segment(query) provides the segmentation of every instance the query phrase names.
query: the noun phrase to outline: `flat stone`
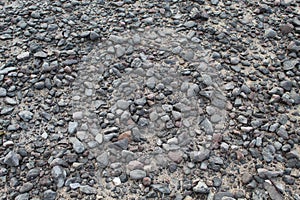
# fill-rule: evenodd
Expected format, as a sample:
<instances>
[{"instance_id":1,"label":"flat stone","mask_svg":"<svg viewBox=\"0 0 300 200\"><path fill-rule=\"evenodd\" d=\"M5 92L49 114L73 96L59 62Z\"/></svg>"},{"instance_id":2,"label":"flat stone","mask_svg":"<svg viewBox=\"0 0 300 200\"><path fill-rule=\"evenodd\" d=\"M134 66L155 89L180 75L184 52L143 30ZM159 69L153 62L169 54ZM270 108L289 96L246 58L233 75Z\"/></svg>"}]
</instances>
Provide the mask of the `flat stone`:
<instances>
[{"instance_id":1,"label":"flat stone","mask_svg":"<svg viewBox=\"0 0 300 200\"><path fill-rule=\"evenodd\" d=\"M47 54L45 52L41 51L36 53L35 52L34 57L39 58L46 58L47 56Z\"/></svg>"},{"instance_id":2,"label":"flat stone","mask_svg":"<svg viewBox=\"0 0 300 200\"><path fill-rule=\"evenodd\" d=\"M146 177L146 172L142 170L138 169L130 171L130 178L134 180L144 179L142 178Z\"/></svg>"},{"instance_id":3,"label":"flat stone","mask_svg":"<svg viewBox=\"0 0 300 200\"><path fill-rule=\"evenodd\" d=\"M28 52L24 52L20 54L17 56L18 61L19 60L25 60L29 58L30 57L30 53Z\"/></svg>"},{"instance_id":4,"label":"flat stone","mask_svg":"<svg viewBox=\"0 0 300 200\"><path fill-rule=\"evenodd\" d=\"M80 191L85 194L89 195L93 194L97 194L97 189L92 187L88 185L83 185L85 186L80 186Z\"/></svg>"},{"instance_id":5,"label":"flat stone","mask_svg":"<svg viewBox=\"0 0 300 200\"><path fill-rule=\"evenodd\" d=\"M168 185L166 184L152 184L151 186L153 189L154 190L159 192L163 194L170 194L171 192Z\"/></svg>"}]
</instances>

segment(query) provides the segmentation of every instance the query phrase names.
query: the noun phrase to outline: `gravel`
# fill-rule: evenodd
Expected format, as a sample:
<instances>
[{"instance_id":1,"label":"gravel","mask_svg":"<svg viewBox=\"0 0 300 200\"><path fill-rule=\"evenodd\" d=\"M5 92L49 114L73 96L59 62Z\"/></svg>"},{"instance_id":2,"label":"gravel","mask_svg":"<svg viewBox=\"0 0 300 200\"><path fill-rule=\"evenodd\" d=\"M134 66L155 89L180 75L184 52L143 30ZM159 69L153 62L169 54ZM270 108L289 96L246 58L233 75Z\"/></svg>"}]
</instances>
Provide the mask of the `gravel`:
<instances>
[{"instance_id":1,"label":"gravel","mask_svg":"<svg viewBox=\"0 0 300 200\"><path fill-rule=\"evenodd\" d=\"M70 0L52 1L5 1L0 2L0 173L1 199L183 199L187 200L200 199L299 199L299 166L300 152L299 141L300 99L299 90L300 44L299 37L300 31L299 0L253 1L230 1L208 0L184 1L179 0L165 1L152 0L143 2L134 0L108 1L99 0L83 1Z\"/></svg>"}]
</instances>

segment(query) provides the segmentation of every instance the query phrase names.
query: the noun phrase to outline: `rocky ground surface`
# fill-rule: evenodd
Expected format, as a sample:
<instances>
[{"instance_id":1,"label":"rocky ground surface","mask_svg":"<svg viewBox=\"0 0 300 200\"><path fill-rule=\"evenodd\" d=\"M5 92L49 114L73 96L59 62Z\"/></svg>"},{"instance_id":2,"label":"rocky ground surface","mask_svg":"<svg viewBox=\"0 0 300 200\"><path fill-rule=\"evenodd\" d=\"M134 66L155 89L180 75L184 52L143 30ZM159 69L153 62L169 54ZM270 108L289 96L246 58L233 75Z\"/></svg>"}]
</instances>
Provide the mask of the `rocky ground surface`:
<instances>
[{"instance_id":1,"label":"rocky ground surface","mask_svg":"<svg viewBox=\"0 0 300 200\"><path fill-rule=\"evenodd\" d=\"M193 0L137 1L133 0L113 1L96 0L86 1L67 0L53 1L11 1L5 0L0 2L0 184L0 199L33 200L76 199L167 199L185 200L202 199L216 200L247 199L262 200L266 199L277 200L291 199L300 200L300 93L299 89L300 73L300 0L249 1Z\"/></svg>"}]
</instances>

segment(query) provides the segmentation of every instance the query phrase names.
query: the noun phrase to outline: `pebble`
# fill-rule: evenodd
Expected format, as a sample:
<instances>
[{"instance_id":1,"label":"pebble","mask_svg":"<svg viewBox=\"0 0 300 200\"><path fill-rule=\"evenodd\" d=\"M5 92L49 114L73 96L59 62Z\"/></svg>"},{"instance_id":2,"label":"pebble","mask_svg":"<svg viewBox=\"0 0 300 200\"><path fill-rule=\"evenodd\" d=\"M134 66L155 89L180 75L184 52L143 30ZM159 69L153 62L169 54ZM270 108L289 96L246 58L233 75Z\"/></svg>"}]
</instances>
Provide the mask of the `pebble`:
<instances>
[{"instance_id":1,"label":"pebble","mask_svg":"<svg viewBox=\"0 0 300 200\"><path fill-rule=\"evenodd\" d=\"M204 183L205 182L199 181L195 187L193 187L193 191L197 193L206 194L208 194L210 190L206 184Z\"/></svg>"},{"instance_id":2,"label":"pebble","mask_svg":"<svg viewBox=\"0 0 300 200\"><path fill-rule=\"evenodd\" d=\"M84 152L86 148L85 148L84 144L77 139L78 138L72 137L69 139L72 144L73 144L73 148L75 151L75 152L79 154Z\"/></svg>"},{"instance_id":3,"label":"pebble","mask_svg":"<svg viewBox=\"0 0 300 200\"><path fill-rule=\"evenodd\" d=\"M50 189L46 190L43 194L43 199L46 200L55 200L57 196L57 192L54 191Z\"/></svg>"},{"instance_id":4,"label":"pebble","mask_svg":"<svg viewBox=\"0 0 300 200\"><path fill-rule=\"evenodd\" d=\"M33 117L33 113L29 111L20 111L22 112L18 112L20 113L18 114L22 120L26 122L30 121Z\"/></svg>"},{"instance_id":5,"label":"pebble","mask_svg":"<svg viewBox=\"0 0 300 200\"><path fill-rule=\"evenodd\" d=\"M190 154L190 159L194 162L201 162L208 158L209 158L210 152L208 149L204 149L201 151L192 151Z\"/></svg>"},{"instance_id":6,"label":"pebble","mask_svg":"<svg viewBox=\"0 0 300 200\"><path fill-rule=\"evenodd\" d=\"M63 187L66 177L67 174L66 173L65 169L59 166L54 166L51 171L51 174L56 183L58 188L59 188Z\"/></svg>"},{"instance_id":7,"label":"pebble","mask_svg":"<svg viewBox=\"0 0 300 200\"><path fill-rule=\"evenodd\" d=\"M144 179L142 178L146 177L146 172L142 170L136 169L131 171L130 172L130 178L134 180Z\"/></svg>"},{"instance_id":8,"label":"pebble","mask_svg":"<svg viewBox=\"0 0 300 200\"><path fill-rule=\"evenodd\" d=\"M80 186L80 191L84 194L90 195L93 194L97 194L97 189L92 187L88 185L82 185L84 186Z\"/></svg>"},{"instance_id":9,"label":"pebble","mask_svg":"<svg viewBox=\"0 0 300 200\"><path fill-rule=\"evenodd\" d=\"M18 156L15 152L11 151L4 157L4 163L9 166L11 167L15 167L19 166L20 161Z\"/></svg>"}]
</instances>

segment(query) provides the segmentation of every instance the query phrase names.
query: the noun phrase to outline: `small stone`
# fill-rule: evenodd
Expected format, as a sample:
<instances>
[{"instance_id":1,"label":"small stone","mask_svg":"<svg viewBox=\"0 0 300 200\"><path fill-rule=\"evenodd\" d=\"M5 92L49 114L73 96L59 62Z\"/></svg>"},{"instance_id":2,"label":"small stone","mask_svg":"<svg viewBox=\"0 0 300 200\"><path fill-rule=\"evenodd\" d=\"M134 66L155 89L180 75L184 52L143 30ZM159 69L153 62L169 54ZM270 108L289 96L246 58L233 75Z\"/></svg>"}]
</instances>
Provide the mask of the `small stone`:
<instances>
[{"instance_id":1,"label":"small stone","mask_svg":"<svg viewBox=\"0 0 300 200\"><path fill-rule=\"evenodd\" d=\"M80 191L85 194L89 195L93 194L97 194L97 189L92 187L88 185L83 185L85 186L80 186Z\"/></svg>"},{"instance_id":2,"label":"small stone","mask_svg":"<svg viewBox=\"0 0 300 200\"><path fill-rule=\"evenodd\" d=\"M7 90L4 88L0 87L0 97L5 97L7 94Z\"/></svg>"},{"instance_id":3,"label":"small stone","mask_svg":"<svg viewBox=\"0 0 300 200\"><path fill-rule=\"evenodd\" d=\"M44 52L41 51L36 53L35 52L34 57L41 58L46 58L47 56L48 55Z\"/></svg>"},{"instance_id":4,"label":"small stone","mask_svg":"<svg viewBox=\"0 0 300 200\"><path fill-rule=\"evenodd\" d=\"M200 124L200 127L204 130L206 134L213 134L214 130L213 126L209 119L205 118Z\"/></svg>"},{"instance_id":5,"label":"small stone","mask_svg":"<svg viewBox=\"0 0 300 200\"><path fill-rule=\"evenodd\" d=\"M144 177L142 182L145 187L146 185L146 187L151 185L151 181L152 183L151 178L147 177Z\"/></svg>"},{"instance_id":6,"label":"small stone","mask_svg":"<svg viewBox=\"0 0 300 200\"><path fill-rule=\"evenodd\" d=\"M121 181L119 177L115 177L113 180L114 185L116 186L121 185Z\"/></svg>"},{"instance_id":7,"label":"small stone","mask_svg":"<svg viewBox=\"0 0 300 200\"><path fill-rule=\"evenodd\" d=\"M52 176L56 183L59 188L63 187L66 177L66 172L64 168L59 166L54 166L51 171Z\"/></svg>"},{"instance_id":8,"label":"small stone","mask_svg":"<svg viewBox=\"0 0 300 200\"><path fill-rule=\"evenodd\" d=\"M78 122L69 122L68 128L68 132L69 134L73 134L76 133L78 125Z\"/></svg>"},{"instance_id":9,"label":"small stone","mask_svg":"<svg viewBox=\"0 0 300 200\"><path fill-rule=\"evenodd\" d=\"M292 32L294 28L294 26L293 25L288 23L289 24L284 24L280 25L280 30L284 35Z\"/></svg>"},{"instance_id":10,"label":"small stone","mask_svg":"<svg viewBox=\"0 0 300 200\"><path fill-rule=\"evenodd\" d=\"M33 187L33 184L29 182L24 183L20 188L19 191L21 193L29 192Z\"/></svg>"},{"instance_id":11,"label":"small stone","mask_svg":"<svg viewBox=\"0 0 300 200\"><path fill-rule=\"evenodd\" d=\"M109 157L107 152L103 152L101 155L97 156L97 157L96 159L100 168L104 168L108 165L109 161Z\"/></svg>"},{"instance_id":12,"label":"small stone","mask_svg":"<svg viewBox=\"0 0 300 200\"><path fill-rule=\"evenodd\" d=\"M274 200L283 200L283 197L277 190L269 180L266 180L263 184L264 188L268 191L268 195L269 194L271 199Z\"/></svg>"},{"instance_id":13,"label":"small stone","mask_svg":"<svg viewBox=\"0 0 300 200\"><path fill-rule=\"evenodd\" d=\"M25 194L21 194L16 197L15 200L28 200L29 198L29 193L23 193Z\"/></svg>"},{"instance_id":14,"label":"small stone","mask_svg":"<svg viewBox=\"0 0 300 200\"><path fill-rule=\"evenodd\" d=\"M272 29L267 29L265 32L265 37L270 38L275 38L277 35L276 31L275 31Z\"/></svg>"},{"instance_id":15,"label":"small stone","mask_svg":"<svg viewBox=\"0 0 300 200\"><path fill-rule=\"evenodd\" d=\"M284 139L288 139L289 138L288 133L286 130L286 129L284 125L281 125L277 131L277 135L283 138Z\"/></svg>"},{"instance_id":16,"label":"small stone","mask_svg":"<svg viewBox=\"0 0 300 200\"><path fill-rule=\"evenodd\" d=\"M183 160L183 153L180 151L171 151L168 153L168 157L173 161L178 164Z\"/></svg>"},{"instance_id":17,"label":"small stone","mask_svg":"<svg viewBox=\"0 0 300 200\"><path fill-rule=\"evenodd\" d=\"M103 140L103 135L100 133L99 133L95 136L95 140L100 144L102 144Z\"/></svg>"},{"instance_id":18,"label":"small stone","mask_svg":"<svg viewBox=\"0 0 300 200\"><path fill-rule=\"evenodd\" d=\"M85 147L83 143L79 141L76 137L72 137L69 139L70 141L73 145L73 148L77 154L78 152L79 154L84 152L85 151Z\"/></svg>"},{"instance_id":19,"label":"small stone","mask_svg":"<svg viewBox=\"0 0 300 200\"><path fill-rule=\"evenodd\" d=\"M132 170L130 173L130 178L134 180L144 179L142 178L146 177L146 172L142 170L136 169L137 170Z\"/></svg>"},{"instance_id":20,"label":"small stone","mask_svg":"<svg viewBox=\"0 0 300 200\"><path fill-rule=\"evenodd\" d=\"M214 5L218 5L219 1L220 0L211 0L211 4Z\"/></svg>"},{"instance_id":21,"label":"small stone","mask_svg":"<svg viewBox=\"0 0 300 200\"><path fill-rule=\"evenodd\" d=\"M170 194L171 192L167 184L152 184L151 186L153 189L154 190L159 192L163 194Z\"/></svg>"},{"instance_id":22,"label":"small stone","mask_svg":"<svg viewBox=\"0 0 300 200\"><path fill-rule=\"evenodd\" d=\"M210 153L211 152L207 149L203 149L202 151L193 151L190 153L190 157L191 161L196 162L201 162L208 158Z\"/></svg>"},{"instance_id":23,"label":"small stone","mask_svg":"<svg viewBox=\"0 0 300 200\"><path fill-rule=\"evenodd\" d=\"M118 45L115 46L116 56L119 58L123 56L124 54L125 56L126 50L123 46L122 46L118 44Z\"/></svg>"},{"instance_id":24,"label":"small stone","mask_svg":"<svg viewBox=\"0 0 300 200\"><path fill-rule=\"evenodd\" d=\"M123 110L129 109L128 108L130 104L129 101L125 100L118 100L116 104L118 108L122 109Z\"/></svg>"},{"instance_id":25,"label":"small stone","mask_svg":"<svg viewBox=\"0 0 300 200\"><path fill-rule=\"evenodd\" d=\"M197 193L206 194L210 193L209 192L209 190L208 186L204 183L205 182L199 181L197 185L194 187L193 186L193 191Z\"/></svg>"},{"instance_id":26,"label":"small stone","mask_svg":"<svg viewBox=\"0 0 300 200\"><path fill-rule=\"evenodd\" d=\"M24 52L20 54L17 56L18 61L19 60L25 60L29 58L30 57L30 53L28 52Z\"/></svg>"},{"instance_id":27,"label":"small stone","mask_svg":"<svg viewBox=\"0 0 300 200\"><path fill-rule=\"evenodd\" d=\"M27 174L26 177L27 180L30 181L28 180L33 180L34 179L40 175L40 169L36 168L32 168L34 169L30 169Z\"/></svg>"},{"instance_id":28,"label":"small stone","mask_svg":"<svg viewBox=\"0 0 300 200\"><path fill-rule=\"evenodd\" d=\"M26 122L30 121L33 117L33 113L29 111L20 111L22 112L18 112L20 113L18 114L22 120Z\"/></svg>"},{"instance_id":29,"label":"small stone","mask_svg":"<svg viewBox=\"0 0 300 200\"><path fill-rule=\"evenodd\" d=\"M286 60L288 61L284 61L283 64L283 70L287 71L292 69L295 68L295 67L298 62L297 60Z\"/></svg>"},{"instance_id":30,"label":"small stone","mask_svg":"<svg viewBox=\"0 0 300 200\"><path fill-rule=\"evenodd\" d=\"M15 152L11 151L5 156L4 161L4 163L9 166L12 167L20 166L19 165L19 158L17 154Z\"/></svg>"},{"instance_id":31,"label":"small stone","mask_svg":"<svg viewBox=\"0 0 300 200\"><path fill-rule=\"evenodd\" d=\"M57 195L57 193L50 189L46 190L43 194L43 200L55 200Z\"/></svg>"},{"instance_id":32,"label":"small stone","mask_svg":"<svg viewBox=\"0 0 300 200\"><path fill-rule=\"evenodd\" d=\"M93 42L94 41L100 38L100 35L97 33L93 31L91 31L90 34L90 38Z\"/></svg>"},{"instance_id":33,"label":"small stone","mask_svg":"<svg viewBox=\"0 0 300 200\"><path fill-rule=\"evenodd\" d=\"M5 98L5 103L11 105L16 105L17 103L17 101L15 99L8 97Z\"/></svg>"}]
</instances>

